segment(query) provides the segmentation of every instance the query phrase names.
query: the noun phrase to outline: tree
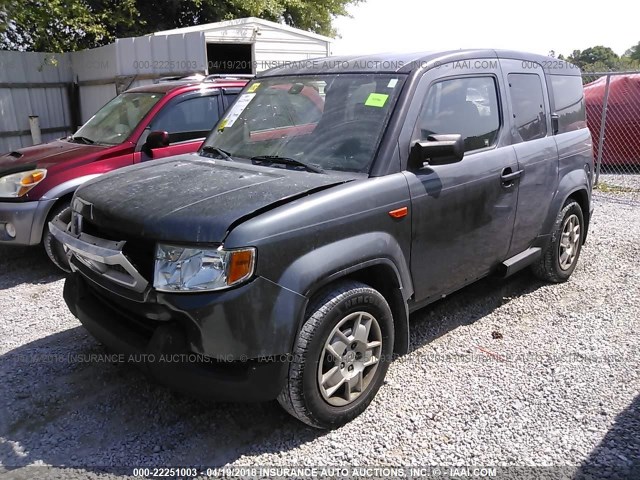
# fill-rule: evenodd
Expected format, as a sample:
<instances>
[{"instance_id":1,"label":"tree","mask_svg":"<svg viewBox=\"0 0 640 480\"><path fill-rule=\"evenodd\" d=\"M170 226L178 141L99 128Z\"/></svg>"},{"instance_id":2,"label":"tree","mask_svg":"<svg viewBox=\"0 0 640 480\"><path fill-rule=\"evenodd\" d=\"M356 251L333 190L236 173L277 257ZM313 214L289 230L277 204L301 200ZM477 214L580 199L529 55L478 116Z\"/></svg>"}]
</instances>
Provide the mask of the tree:
<instances>
[{"instance_id":1,"label":"tree","mask_svg":"<svg viewBox=\"0 0 640 480\"><path fill-rule=\"evenodd\" d=\"M606 70L611 70L617 67L620 58L611 48L602 46L595 46L582 51L578 50L574 50L572 54L568 57L568 61L582 68L589 66L597 65L602 67Z\"/></svg>"},{"instance_id":2,"label":"tree","mask_svg":"<svg viewBox=\"0 0 640 480\"><path fill-rule=\"evenodd\" d=\"M137 0L137 7L146 23L142 28L134 28L129 31L134 35L139 35L156 31L252 16L283 23L298 28L333 37L336 33L332 26L332 19L337 16L348 15L347 6L358 3L363 0L204 0L190 0L166 1L161 8L151 2L141 0Z\"/></svg>"},{"instance_id":3,"label":"tree","mask_svg":"<svg viewBox=\"0 0 640 480\"><path fill-rule=\"evenodd\" d=\"M640 42L638 42L638 44L628 49L625 53L623 57L628 58L633 61L637 61L640 62Z\"/></svg>"},{"instance_id":4,"label":"tree","mask_svg":"<svg viewBox=\"0 0 640 480\"><path fill-rule=\"evenodd\" d=\"M99 0L88 3L83 0L0 0L0 49L52 52L72 51L104 45L114 40L114 34L118 28L130 28L136 24L138 15L135 6L135 0Z\"/></svg>"},{"instance_id":5,"label":"tree","mask_svg":"<svg viewBox=\"0 0 640 480\"><path fill-rule=\"evenodd\" d=\"M251 16L263 18L321 34L332 36L336 33L331 22L336 16L347 15L347 7L363 0L161 0L154 2L147 0L0 0L0 49L52 52L73 51L105 45L119 38L143 35L157 31Z\"/></svg>"}]
</instances>

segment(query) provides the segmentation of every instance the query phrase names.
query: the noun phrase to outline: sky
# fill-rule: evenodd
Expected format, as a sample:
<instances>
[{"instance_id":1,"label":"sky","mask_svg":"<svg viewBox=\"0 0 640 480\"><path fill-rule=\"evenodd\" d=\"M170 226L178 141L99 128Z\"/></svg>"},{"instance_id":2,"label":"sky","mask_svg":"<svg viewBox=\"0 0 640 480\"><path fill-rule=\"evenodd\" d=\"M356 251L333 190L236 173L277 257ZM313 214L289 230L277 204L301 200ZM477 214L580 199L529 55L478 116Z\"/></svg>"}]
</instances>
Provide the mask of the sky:
<instances>
[{"instance_id":1,"label":"sky","mask_svg":"<svg viewBox=\"0 0 640 480\"><path fill-rule=\"evenodd\" d=\"M547 55L551 49L566 56L576 49L583 50L591 46L602 45L610 47L619 55L640 41L640 2L633 0L584 1L568 0L537 0L530 2L499 0L367 0L348 9L352 18L341 17L333 22L341 38L336 39L332 47L333 55L397 51L423 51L468 48L500 48L525 51Z\"/></svg>"}]
</instances>

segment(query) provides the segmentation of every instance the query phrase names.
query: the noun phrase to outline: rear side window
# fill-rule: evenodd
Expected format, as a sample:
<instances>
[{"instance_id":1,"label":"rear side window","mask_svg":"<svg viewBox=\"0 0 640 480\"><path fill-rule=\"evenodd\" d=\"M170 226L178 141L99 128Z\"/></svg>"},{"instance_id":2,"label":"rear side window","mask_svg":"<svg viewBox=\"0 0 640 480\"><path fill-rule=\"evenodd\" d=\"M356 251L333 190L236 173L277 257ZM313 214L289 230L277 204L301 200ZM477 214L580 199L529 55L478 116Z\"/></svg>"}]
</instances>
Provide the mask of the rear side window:
<instances>
[{"instance_id":1,"label":"rear side window","mask_svg":"<svg viewBox=\"0 0 640 480\"><path fill-rule=\"evenodd\" d=\"M414 137L425 141L429 135L438 134L461 134L464 140L466 152L489 147L496 142L500 126L499 106L495 79L489 76L484 77L469 77L446 80L436 83L431 86L421 113Z\"/></svg>"},{"instance_id":2,"label":"rear side window","mask_svg":"<svg viewBox=\"0 0 640 480\"><path fill-rule=\"evenodd\" d=\"M550 76L552 90L555 103L555 112L558 116L558 133L562 133L579 129L586 128L585 103L581 76L554 75Z\"/></svg>"},{"instance_id":3,"label":"rear side window","mask_svg":"<svg viewBox=\"0 0 640 480\"><path fill-rule=\"evenodd\" d=\"M547 132L546 116L541 78L535 74L509 74L508 78L511 96L513 113L518 137L515 143L519 143L525 141L529 141L545 137Z\"/></svg>"}]
</instances>

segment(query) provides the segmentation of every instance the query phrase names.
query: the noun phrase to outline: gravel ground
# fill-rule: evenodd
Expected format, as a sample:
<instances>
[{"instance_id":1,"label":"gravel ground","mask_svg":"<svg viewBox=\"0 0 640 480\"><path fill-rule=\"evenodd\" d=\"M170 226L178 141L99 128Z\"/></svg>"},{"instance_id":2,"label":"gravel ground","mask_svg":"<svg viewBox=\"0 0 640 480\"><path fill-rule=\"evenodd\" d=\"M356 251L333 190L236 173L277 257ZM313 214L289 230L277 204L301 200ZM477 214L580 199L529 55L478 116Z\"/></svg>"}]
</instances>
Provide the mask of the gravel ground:
<instances>
[{"instance_id":1,"label":"gravel ground","mask_svg":"<svg viewBox=\"0 0 640 480\"><path fill-rule=\"evenodd\" d=\"M37 249L0 249L0 478L116 478L117 473L102 473L101 466L126 467L121 473L130 475L132 466L221 465L292 466L301 465L550 466L545 475L562 466L565 478L595 471L596 477L640 478L640 448L640 266L640 209L635 192L597 197L592 229L573 279L562 285L543 285L525 271L507 280L486 279L412 315L411 353L391 364L386 383L369 409L351 424L332 432L315 431L284 414L275 402L255 405L205 403L170 392L150 382L131 366L86 360L106 352L82 329L66 308L61 296L63 281Z\"/></svg>"},{"instance_id":2,"label":"gravel ground","mask_svg":"<svg viewBox=\"0 0 640 480\"><path fill-rule=\"evenodd\" d=\"M612 186L619 187L637 192L640 192L640 165L637 170L639 170L638 174L629 174L625 175L606 173L602 173L599 178L599 183L602 184L604 183Z\"/></svg>"},{"instance_id":3,"label":"gravel ground","mask_svg":"<svg viewBox=\"0 0 640 480\"><path fill-rule=\"evenodd\" d=\"M631 175L607 174L603 174L599 176L598 190L598 194L602 200L607 200L613 202L623 203L630 205L640 206L640 174Z\"/></svg>"}]
</instances>

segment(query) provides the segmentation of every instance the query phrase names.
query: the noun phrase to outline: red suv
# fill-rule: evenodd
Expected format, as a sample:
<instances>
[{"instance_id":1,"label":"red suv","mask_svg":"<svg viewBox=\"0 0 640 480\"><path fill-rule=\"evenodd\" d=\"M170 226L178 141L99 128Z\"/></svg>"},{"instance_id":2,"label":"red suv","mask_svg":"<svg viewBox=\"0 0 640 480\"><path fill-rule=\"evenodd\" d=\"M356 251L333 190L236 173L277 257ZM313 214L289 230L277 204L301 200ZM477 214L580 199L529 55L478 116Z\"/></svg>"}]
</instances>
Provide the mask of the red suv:
<instances>
[{"instance_id":1,"label":"red suv","mask_svg":"<svg viewBox=\"0 0 640 480\"><path fill-rule=\"evenodd\" d=\"M68 271L68 258L63 248L51 235L45 227L52 218L69 215L69 204L75 189L83 183L111 170L149 160L197 151L205 137L247 82L236 78L208 78L203 81L178 81L155 84L134 88L116 97L104 106L72 136L44 144L13 151L0 157L0 245L35 245L42 243L49 257L60 268Z\"/></svg>"}]
</instances>

